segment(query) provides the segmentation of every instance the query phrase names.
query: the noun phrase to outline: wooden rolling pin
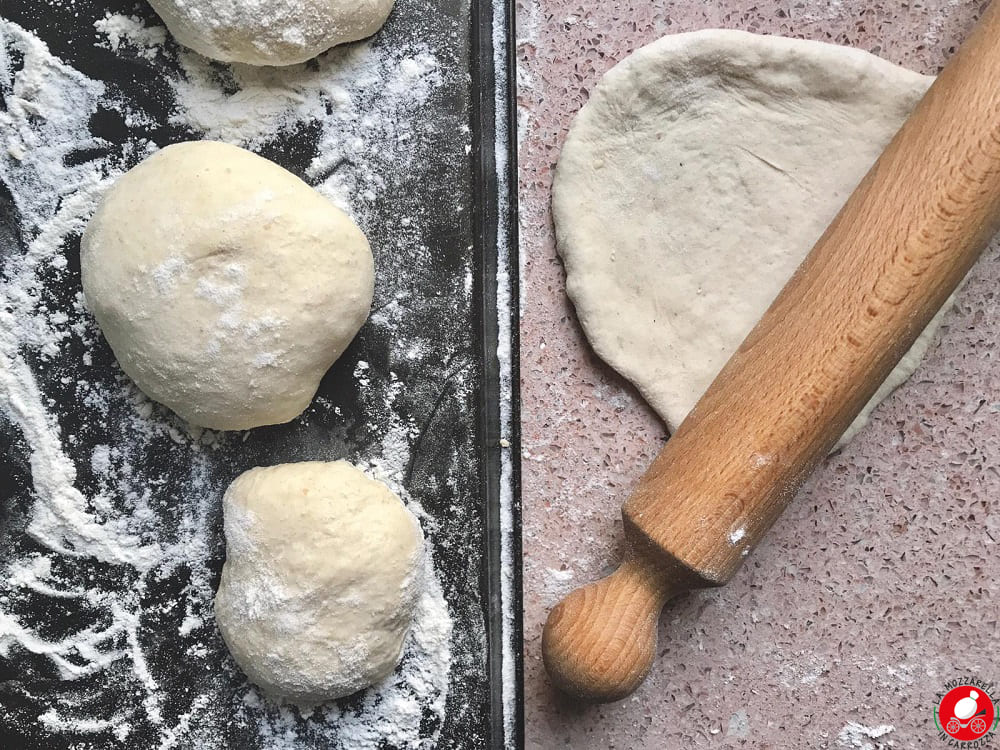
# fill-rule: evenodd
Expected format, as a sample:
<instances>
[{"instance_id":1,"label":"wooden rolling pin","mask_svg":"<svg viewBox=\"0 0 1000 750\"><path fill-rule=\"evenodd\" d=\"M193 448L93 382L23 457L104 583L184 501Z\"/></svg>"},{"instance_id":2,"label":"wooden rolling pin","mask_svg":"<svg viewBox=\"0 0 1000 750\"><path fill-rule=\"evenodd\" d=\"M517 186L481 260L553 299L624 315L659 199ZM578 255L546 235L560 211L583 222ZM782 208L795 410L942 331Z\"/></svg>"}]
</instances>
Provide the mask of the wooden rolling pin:
<instances>
[{"instance_id":1,"label":"wooden rolling pin","mask_svg":"<svg viewBox=\"0 0 1000 750\"><path fill-rule=\"evenodd\" d=\"M684 590L725 584L784 509L816 464L824 457L969 270L1000 223L1000 1L989 9L783 290L672 437L622 508L627 548L624 563L609 577L573 592L551 611L543 633L543 660L556 687L581 698L604 702L624 698L640 684L653 664L658 616L666 601Z\"/></svg>"}]
</instances>

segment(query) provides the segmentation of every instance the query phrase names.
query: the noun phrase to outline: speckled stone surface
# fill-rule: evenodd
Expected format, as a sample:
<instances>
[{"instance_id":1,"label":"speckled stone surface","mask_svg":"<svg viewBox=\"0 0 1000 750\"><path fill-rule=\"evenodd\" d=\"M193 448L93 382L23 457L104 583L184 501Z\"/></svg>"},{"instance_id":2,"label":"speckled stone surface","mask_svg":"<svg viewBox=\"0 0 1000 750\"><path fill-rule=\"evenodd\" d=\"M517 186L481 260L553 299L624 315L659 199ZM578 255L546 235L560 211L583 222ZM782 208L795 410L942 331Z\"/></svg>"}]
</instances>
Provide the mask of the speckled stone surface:
<instances>
[{"instance_id":1,"label":"speckled stone surface","mask_svg":"<svg viewBox=\"0 0 1000 750\"><path fill-rule=\"evenodd\" d=\"M686 595L668 606L660 622L660 656L643 688L627 700L602 707L584 707L553 693L540 662L540 633L548 609L572 588L605 574L618 562L622 531L618 508L666 437L662 426L629 385L592 355L565 296L563 272L554 249L549 208L550 178L568 125L601 74L628 53L662 35L708 27L725 27L851 44L923 72L936 72L970 29L985 3L950 0L907 2L731 0L720 2L518 0L519 107L523 286L522 356L526 707L527 748L888 748L945 748L932 729L935 697L948 679L968 674L1000 682L1000 252L996 243L979 262L918 373L880 408L861 436L823 464L735 579L723 589Z\"/></svg>"}]
</instances>

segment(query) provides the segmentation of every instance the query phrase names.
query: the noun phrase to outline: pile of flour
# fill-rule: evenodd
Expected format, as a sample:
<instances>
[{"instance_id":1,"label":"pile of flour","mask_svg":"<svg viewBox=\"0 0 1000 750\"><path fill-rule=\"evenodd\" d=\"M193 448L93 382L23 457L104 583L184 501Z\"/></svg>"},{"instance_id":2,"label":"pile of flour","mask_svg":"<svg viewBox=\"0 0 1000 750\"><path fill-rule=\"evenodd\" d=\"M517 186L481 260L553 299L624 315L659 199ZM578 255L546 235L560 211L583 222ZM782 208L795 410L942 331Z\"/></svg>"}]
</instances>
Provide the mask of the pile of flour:
<instances>
[{"instance_id":1,"label":"pile of flour","mask_svg":"<svg viewBox=\"0 0 1000 750\"><path fill-rule=\"evenodd\" d=\"M36 36L11 22L0 20L0 87L7 109L0 113L0 179L10 192L9 212L19 217L16 236L0 235L0 425L22 438L11 449L25 458L24 474L33 486L33 503L25 517L2 532L5 587L0 587L0 657L29 654L34 669L72 684L73 696L34 719L47 732L80 738L111 736L124 745L151 734L160 748L221 746L235 724L250 747L432 747L443 720L452 660L452 622L433 568L398 670L384 683L354 699L347 709L330 704L309 716L267 703L244 682L236 715L226 712L234 679L211 616L215 568L220 558L219 499L232 474L220 456L242 436L191 428L148 399L112 368L93 362L100 335L78 292L67 300L58 289L77 288L67 252L113 179L157 147L138 136L117 147L91 134L92 117L102 107L124 112L127 124L148 122L150 117L52 55ZM168 83L173 97L171 122L199 136L254 147L285 131L317 128L317 156L306 170L314 185L365 224L384 189L387 169L407 169L394 146L410 139L421 108L441 83L438 61L420 42L389 51L362 43L330 54L317 64L279 71L213 64L189 52L168 47L164 30L128 16L110 15L96 24L100 45L143 61L177 59ZM162 684L149 664L158 655L143 635L162 621L174 622L199 693L178 697L177 686ZM401 495L416 427L396 414L383 425L384 449L370 459L369 471ZM25 614L57 601L77 612L78 631L45 634ZM125 708L118 716L106 714L93 675L111 673ZM397 381L373 389L370 398L392 405L402 386ZM97 433L108 435L83 462L70 458ZM416 502L409 501L433 544L434 524ZM59 409L68 398L88 415L82 423ZM403 341L399 351L418 351L427 341ZM167 592L163 587L176 578L185 582L181 590ZM151 469L150 456L157 456L169 468ZM117 586L101 585L111 571Z\"/></svg>"}]
</instances>

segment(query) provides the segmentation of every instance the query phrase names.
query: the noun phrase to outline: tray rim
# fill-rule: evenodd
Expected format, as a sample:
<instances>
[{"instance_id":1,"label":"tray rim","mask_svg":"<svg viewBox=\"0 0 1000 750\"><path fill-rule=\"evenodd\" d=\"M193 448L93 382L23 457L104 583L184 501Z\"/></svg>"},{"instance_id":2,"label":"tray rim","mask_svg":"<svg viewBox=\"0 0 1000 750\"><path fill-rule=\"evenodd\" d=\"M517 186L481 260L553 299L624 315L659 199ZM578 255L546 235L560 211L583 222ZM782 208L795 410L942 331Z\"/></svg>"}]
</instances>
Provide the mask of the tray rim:
<instances>
[{"instance_id":1,"label":"tray rim","mask_svg":"<svg viewBox=\"0 0 1000 750\"><path fill-rule=\"evenodd\" d=\"M524 748L523 633L519 363L519 275L516 89L515 4L512 0L472 1L472 108L474 210L476 257L480 259L482 318L482 361L484 377L480 415L480 444L484 452L483 497L488 513L486 521L487 569L490 573L486 588L488 653L490 694L490 746L498 750ZM507 358L503 362L498 354L501 337L498 277L501 261L506 261L508 318ZM502 519L504 468L509 478L511 527L506 530ZM506 545L510 551L510 588L505 590L500 553ZM506 374L510 391L509 412L503 414L501 380ZM506 660L512 660L513 686L505 683ZM498 153L502 148L506 155L505 169L498 173ZM500 256L500 243L506 246L506 258ZM510 630L504 627L509 612Z\"/></svg>"}]
</instances>

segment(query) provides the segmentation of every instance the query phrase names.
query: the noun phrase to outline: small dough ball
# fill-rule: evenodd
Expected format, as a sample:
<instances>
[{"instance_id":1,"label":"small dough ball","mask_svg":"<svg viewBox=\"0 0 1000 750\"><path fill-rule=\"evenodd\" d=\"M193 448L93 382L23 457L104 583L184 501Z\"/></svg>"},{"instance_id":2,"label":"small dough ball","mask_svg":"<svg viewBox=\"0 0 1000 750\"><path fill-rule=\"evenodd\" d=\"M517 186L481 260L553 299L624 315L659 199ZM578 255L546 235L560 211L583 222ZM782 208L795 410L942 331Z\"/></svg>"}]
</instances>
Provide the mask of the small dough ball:
<instances>
[{"instance_id":1,"label":"small dough ball","mask_svg":"<svg viewBox=\"0 0 1000 750\"><path fill-rule=\"evenodd\" d=\"M346 461L293 463L246 471L232 483L222 499L227 555L215 601L216 620L230 651L249 679L273 697L306 706L351 694L385 679L396 667L423 583L423 537L418 521L386 486L372 479Z\"/></svg>"},{"instance_id":2,"label":"small dough ball","mask_svg":"<svg viewBox=\"0 0 1000 750\"><path fill-rule=\"evenodd\" d=\"M105 196L81 239L81 267L84 296L122 368L150 398L162 403L193 424L220 430L244 429L290 421L308 406L325 372L342 353L367 318L373 295L373 258L365 235L344 212L295 176L271 162L242 149L217 142L193 142L166 147L123 175Z\"/></svg>"},{"instance_id":3,"label":"small dough ball","mask_svg":"<svg viewBox=\"0 0 1000 750\"><path fill-rule=\"evenodd\" d=\"M210 58L227 62L240 62L255 65L289 65L304 62L336 45L362 39L375 33L385 22L393 6L393 0L221 0L150 0L151 4L180 43Z\"/></svg>"}]
</instances>

